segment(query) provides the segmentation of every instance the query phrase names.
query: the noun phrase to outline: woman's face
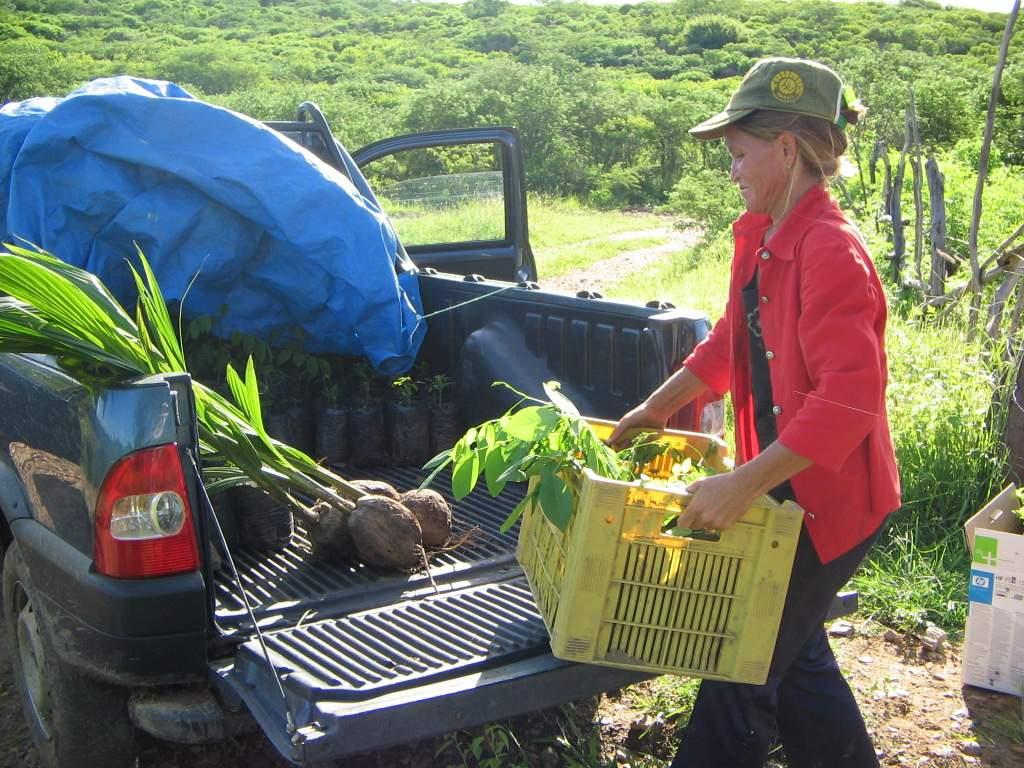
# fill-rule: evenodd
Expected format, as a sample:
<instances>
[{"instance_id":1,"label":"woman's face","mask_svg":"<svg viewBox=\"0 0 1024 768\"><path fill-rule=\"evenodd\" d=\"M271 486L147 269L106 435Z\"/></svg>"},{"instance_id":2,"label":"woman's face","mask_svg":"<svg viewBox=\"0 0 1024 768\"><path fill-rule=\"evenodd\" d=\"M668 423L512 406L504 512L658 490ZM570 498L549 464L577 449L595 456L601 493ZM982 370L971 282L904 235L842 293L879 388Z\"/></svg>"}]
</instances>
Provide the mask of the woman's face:
<instances>
[{"instance_id":1,"label":"woman's face","mask_svg":"<svg viewBox=\"0 0 1024 768\"><path fill-rule=\"evenodd\" d=\"M787 206L786 193L792 170L789 165L793 162L792 152L788 152L782 136L772 140L758 138L734 126L728 126L724 135L726 145L732 158L730 178L738 186L748 212L771 215L775 220L783 215Z\"/></svg>"}]
</instances>

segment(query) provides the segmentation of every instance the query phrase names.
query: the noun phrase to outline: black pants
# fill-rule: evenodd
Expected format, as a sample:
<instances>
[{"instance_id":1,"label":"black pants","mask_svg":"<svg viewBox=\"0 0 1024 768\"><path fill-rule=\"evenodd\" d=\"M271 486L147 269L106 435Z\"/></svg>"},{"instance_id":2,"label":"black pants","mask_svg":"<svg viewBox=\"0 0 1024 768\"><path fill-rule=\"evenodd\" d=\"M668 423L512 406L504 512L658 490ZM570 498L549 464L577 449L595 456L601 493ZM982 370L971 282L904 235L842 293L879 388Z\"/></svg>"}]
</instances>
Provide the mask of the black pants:
<instances>
[{"instance_id":1,"label":"black pants","mask_svg":"<svg viewBox=\"0 0 1024 768\"><path fill-rule=\"evenodd\" d=\"M762 768L773 739L780 736L790 768L878 768L878 761L852 692L842 676L828 642L823 623L836 592L847 582L881 531L836 560L822 566L805 529L801 533L769 677L764 685L703 681L672 768Z\"/></svg>"}]
</instances>

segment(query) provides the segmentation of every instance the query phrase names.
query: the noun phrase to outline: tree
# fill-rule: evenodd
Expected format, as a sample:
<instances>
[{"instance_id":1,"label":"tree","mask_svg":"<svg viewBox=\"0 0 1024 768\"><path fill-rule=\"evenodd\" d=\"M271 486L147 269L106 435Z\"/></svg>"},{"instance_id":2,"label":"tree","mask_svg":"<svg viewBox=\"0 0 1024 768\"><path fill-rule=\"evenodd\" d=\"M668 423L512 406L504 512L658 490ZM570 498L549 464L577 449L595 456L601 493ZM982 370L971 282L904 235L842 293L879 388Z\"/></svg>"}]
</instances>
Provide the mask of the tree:
<instances>
[{"instance_id":1,"label":"tree","mask_svg":"<svg viewBox=\"0 0 1024 768\"><path fill-rule=\"evenodd\" d=\"M718 49L729 43L738 42L740 35L740 25L732 19L724 16L709 14L694 18L685 26L684 38L688 46L695 50Z\"/></svg>"}]
</instances>

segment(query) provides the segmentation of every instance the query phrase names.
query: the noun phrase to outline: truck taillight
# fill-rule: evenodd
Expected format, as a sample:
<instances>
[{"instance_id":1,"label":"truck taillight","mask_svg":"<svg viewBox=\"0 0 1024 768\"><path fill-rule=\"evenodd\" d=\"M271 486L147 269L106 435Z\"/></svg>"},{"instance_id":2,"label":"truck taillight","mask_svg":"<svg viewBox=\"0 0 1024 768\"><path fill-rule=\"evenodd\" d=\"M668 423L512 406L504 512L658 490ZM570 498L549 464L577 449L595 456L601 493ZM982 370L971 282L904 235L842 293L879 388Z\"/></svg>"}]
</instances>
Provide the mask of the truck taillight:
<instances>
[{"instance_id":1,"label":"truck taillight","mask_svg":"<svg viewBox=\"0 0 1024 768\"><path fill-rule=\"evenodd\" d=\"M110 469L101 487L97 504L95 524L95 565L100 573L117 578L143 578L195 571L199 566L198 550L190 505L177 445L171 444L143 450L123 458Z\"/></svg>"}]
</instances>

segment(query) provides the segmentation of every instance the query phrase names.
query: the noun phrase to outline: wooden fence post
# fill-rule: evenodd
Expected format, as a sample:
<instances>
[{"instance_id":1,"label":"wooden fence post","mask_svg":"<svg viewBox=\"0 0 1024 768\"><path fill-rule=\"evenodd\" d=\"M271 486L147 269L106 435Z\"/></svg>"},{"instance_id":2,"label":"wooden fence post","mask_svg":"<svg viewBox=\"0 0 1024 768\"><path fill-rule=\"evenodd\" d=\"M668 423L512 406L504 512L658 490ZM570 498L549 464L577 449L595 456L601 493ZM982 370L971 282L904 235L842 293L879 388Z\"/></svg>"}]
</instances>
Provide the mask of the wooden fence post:
<instances>
[{"instance_id":1,"label":"wooden fence post","mask_svg":"<svg viewBox=\"0 0 1024 768\"><path fill-rule=\"evenodd\" d=\"M1013 31L1020 8L1020 0L1015 0L1009 14L1000 46L998 59L993 77L984 132L979 158L979 169L973 203L973 214L969 232L968 251L971 268L971 277L970 284L973 291L968 319L968 339L972 339L976 331L981 301L981 270L978 257L978 234L982 212L982 197L988 170L988 165L997 103L1000 91L1000 84Z\"/></svg>"},{"instance_id":2,"label":"wooden fence post","mask_svg":"<svg viewBox=\"0 0 1024 768\"><path fill-rule=\"evenodd\" d=\"M923 218L922 181L921 150L914 92L912 87L909 94L908 125L913 151L911 158L911 163L915 212L914 241L914 258L917 281L923 286L924 282L922 269L923 249Z\"/></svg>"},{"instance_id":3,"label":"wooden fence post","mask_svg":"<svg viewBox=\"0 0 1024 768\"><path fill-rule=\"evenodd\" d=\"M883 156L886 150L886 145L881 139L877 139L873 145L869 161L869 179L873 188L876 183L876 169L878 160Z\"/></svg>"},{"instance_id":4,"label":"wooden fence post","mask_svg":"<svg viewBox=\"0 0 1024 768\"><path fill-rule=\"evenodd\" d=\"M888 211L893 229L892 282L900 285L906 245L902 219L901 196L906 163L906 156L909 150L910 138L909 111L905 123L904 143L893 179L892 187L890 193Z\"/></svg>"},{"instance_id":5,"label":"wooden fence post","mask_svg":"<svg viewBox=\"0 0 1024 768\"><path fill-rule=\"evenodd\" d=\"M946 237L947 233L946 212L944 197L944 178L933 155L930 152L926 165L926 171L929 193L930 217L931 269L929 287L930 295L934 297L945 294L945 280L948 270L946 261L942 254L946 249Z\"/></svg>"}]
</instances>

